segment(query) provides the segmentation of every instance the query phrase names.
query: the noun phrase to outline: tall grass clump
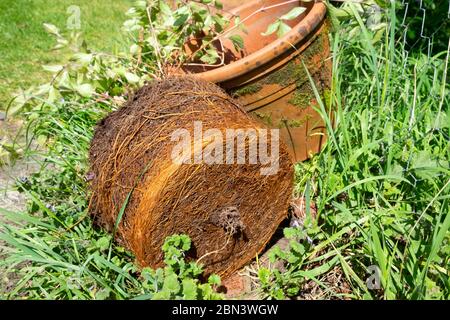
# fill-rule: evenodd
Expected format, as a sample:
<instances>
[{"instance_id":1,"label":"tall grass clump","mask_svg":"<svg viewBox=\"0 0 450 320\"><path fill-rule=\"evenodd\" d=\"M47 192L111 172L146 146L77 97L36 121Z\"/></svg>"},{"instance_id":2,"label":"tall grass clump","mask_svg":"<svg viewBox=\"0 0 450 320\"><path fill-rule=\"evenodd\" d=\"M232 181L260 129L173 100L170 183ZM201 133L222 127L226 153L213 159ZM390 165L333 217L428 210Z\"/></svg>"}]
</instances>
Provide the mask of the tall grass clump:
<instances>
[{"instance_id":1,"label":"tall grass clump","mask_svg":"<svg viewBox=\"0 0 450 320\"><path fill-rule=\"evenodd\" d=\"M277 249L275 255L286 261L288 272L281 273L276 270L259 269L259 276L266 285L265 295L273 297L288 295L296 285L299 292L312 282L330 297L398 299L448 299L450 295L449 268L450 236L450 121L448 71L450 49L429 57L426 53L410 53L404 46L402 32L394 7L387 9L381 22L385 22L383 34L370 30L355 6L349 4L345 7L352 15L351 21L342 21L338 30L332 34L333 50L333 86L327 97L322 98L316 93L322 115L329 129L328 142L323 152L306 162L297 164L297 192L306 199L306 212L314 202L318 215L318 223L307 219L306 229L294 237L296 241L303 239L303 247L299 250L291 244L291 249L283 251ZM341 285L350 287L345 292L322 281L335 265L346 278ZM284 294L273 296L274 289L281 290ZM354 27L356 22L359 27L355 33Z\"/></svg>"}]
</instances>

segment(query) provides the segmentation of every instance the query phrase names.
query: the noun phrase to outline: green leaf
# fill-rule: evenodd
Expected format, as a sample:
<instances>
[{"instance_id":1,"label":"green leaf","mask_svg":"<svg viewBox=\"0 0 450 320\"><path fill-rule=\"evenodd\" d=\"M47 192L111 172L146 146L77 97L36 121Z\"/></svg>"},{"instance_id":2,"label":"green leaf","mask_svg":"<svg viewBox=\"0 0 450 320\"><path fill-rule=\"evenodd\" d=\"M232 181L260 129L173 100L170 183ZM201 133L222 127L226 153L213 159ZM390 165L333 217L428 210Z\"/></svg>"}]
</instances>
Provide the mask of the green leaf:
<instances>
[{"instance_id":1,"label":"green leaf","mask_svg":"<svg viewBox=\"0 0 450 320\"><path fill-rule=\"evenodd\" d=\"M243 38L239 35L233 35L228 38L233 42L233 44L237 52L238 51L244 49L244 42Z\"/></svg>"},{"instance_id":2,"label":"green leaf","mask_svg":"<svg viewBox=\"0 0 450 320\"><path fill-rule=\"evenodd\" d=\"M132 44L130 47L130 53L134 56L138 54L140 47L138 44ZM107 69L107 72L111 70L112 69Z\"/></svg>"},{"instance_id":3,"label":"green leaf","mask_svg":"<svg viewBox=\"0 0 450 320\"><path fill-rule=\"evenodd\" d=\"M218 287L221 283L221 279L220 276L216 275L217 274L212 274L208 279L208 283L212 285L218 285Z\"/></svg>"},{"instance_id":4,"label":"green leaf","mask_svg":"<svg viewBox=\"0 0 450 320\"><path fill-rule=\"evenodd\" d=\"M258 277L262 284L263 285L267 285L269 283L270 277L270 270L266 268L263 267L258 270Z\"/></svg>"},{"instance_id":5,"label":"green leaf","mask_svg":"<svg viewBox=\"0 0 450 320\"><path fill-rule=\"evenodd\" d=\"M75 53L71 58L71 60L76 61L85 66L92 62L93 56L92 54L83 53L79 52L81 53Z\"/></svg>"},{"instance_id":6,"label":"green leaf","mask_svg":"<svg viewBox=\"0 0 450 320\"><path fill-rule=\"evenodd\" d=\"M286 238L291 239L296 237L298 233L296 229L294 228L292 228L288 227L290 228L285 228L283 229L283 233Z\"/></svg>"},{"instance_id":7,"label":"green leaf","mask_svg":"<svg viewBox=\"0 0 450 320\"><path fill-rule=\"evenodd\" d=\"M291 287L286 290L289 297L290 296L296 296L298 293L300 289L299 287L295 286L296 287Z\"/></svg>"},{"instance_id":8,"label":"green leaf","mask_svg":"<svg viewBox=\"0 0 450 320\"><path fill-rule=\"evenodd\" d=\"M110 237L105 236L103 237L102 237L96 241L96 247L100 249L101 251L105 250L109 248L110 242L111 241Z\"/></svg>"},{"instance_id":9,"label":"green leaf","mask_svg":"<svg viewBox=\"0 0 450 320\"><path fill-rule=\"evenodd\" d=\"M95 90L93 86L91 84L87 84L87 83L85 84L77 85L75 89L81 96L86 97L91 97Z\"/></svg>"},{"instance_id":10,"label":"green leaf","mask_svg":"<svg viewBox=\"0 0 450 320\"><path fill-rule=\"evenodd\" d=\"M286 14L280 17L280 20L291 20L296 18L303 13L306 9L305 7L296 7L294 8Z\"/></svg>"},{"instance_id":11,"label":"green leaf","mask_svg":"<svg viewBox=\"0 0 450 320\"><path fill-rule=\"evenodd\" d=\"M300 254L300 255L304 255L305 253L305 249L304 245L295 240L291 240L290 243L289 243L292 250Z\"/></svg>"},{"instance_id":12,"label":"green leaf","mask_svg":"<svg viewBox=\"0 0 450 320\"><path fill-rule=\"evenodd\" d=\"M215 31L219 33L222 32L227 24L227 22L223 17L222 15L218 14L212 17L215 22Z\"/></svg>"},{"instance_id":13,"label":"green leaf","mask_svg":"<svg viewBox=\"0 0 450 320\"><path fill-rule=\"evenodd\" d=\"M183 234L179 236L182 244L181 245L181 249L184 251L188 251L191 247L191 238L190 240L189 236Z\"/></svg>"},{"instance_id":14,"label":"green leaf","mask_svg":"<svg viewBox=\"0 0 450 320\"><path fill-rule=\"evenodd\" d=\"M268 256L269 260L271 263L275 263L276 262L278 258L285 259L285 254L278 245L276 245L269 251Z\"/></svg>"},{"instance_id":15,"label":"green leaf","mask_svg":"<svg viewBox=\"0 0 450 320\"><path fill-rule=\"evenodd\" d=\"M432 168L436 167L436 161L434 161L431 157L430 153L427 151L421 150L411 158L411 169L412 169Z\"/></svg>"},{"instance_id":16,"label":"green leaf","mask_svg":"<svg viewBox=\"0 0 450 320\"><path fill-rule=\"evenodd\" d=\"M172 11L169 5L166 4L165 1L160 1L159 3L159 7L162 13L166 14L164 15L170 15L168 16L172 15Z\"/></svg>"},{"instance_id":17,"label":"green leaf","mask_svg":"<svg viewBox=\"0 0 450 320\"><path fill-rule=\"evenodd\" d=\"M281 22L278 29L277 34L278 37L280 38L290 31L291 29L291 27L285 23Z\"/></svg>"},{"instance_id":18,"label":"green leaf","mask_svg":"<svg viewBox=\"0 0 450 320\"><path fill-rule=\"evenodd\" d=\"M56 73L60 72L63 68L63 66L61 65L43 65L42 68L46 71L48 71L52 73Z\"/></svg>"},{"instance_id":19,"label":"green leaf","mask_svg":"<svg viewBox=\"0 0 450 320\"><path fill-rule=\"evenodd\" d=\"M135 74L129 72L125 72L125 77L128 82L132 84L135 84L139 82L140 81L140 77Z\"/></svg>"},{"instance_id":20,"label":"green leaf","mask_svg":"<svg viewBox=\"0 0 450 320\"><path fill-rule=\"evenodd\" d=\"M59 32L60 32L58 28L55 25L47 23L43 23L44 28L46 31L47 32L51 34L59 36Z\"/></svg>"},{"instance_id":21,"label":"green leaf","mask_svg":"<svg viewBox=\"0 0 450 320\"><path fill-rule=\"evenodd\" d=\"M278 29L282 21L278 20L277 21L269 25L267 29L264 33L261 33L261 35L266 36L270 35L276 32Z\"/></svg>"},{"instance_id":22,"label":"green leaf","mask_svg":"<svg viewBox=\"0 0 450 320\"><path fill-rule=\"evenodd\" d=\"M203 62L207 64L212 65L216 63L219 58L219 56L216 49L207 49L205 53L200 59Z\"/></svg>"},{"instance_id":23,"label":"green leaf","mask_svg":"<svg viewBox=\"0 0 450 320\"><path fill-rule=\"evenodd\" d=\"M173 25L177 27L180 26L184 25L187 21L189 18L189 14L182 14L178 16L174 22Z\"/></svg>"},{"instance_id":24,"label":"green leaf","mask_svg":"<svg viewBox=\"0 0 450 320\"><path fill-rule=\"evenodd\" d=\"M171 293L175 294L179 292L180 290L180 284L178 280L178 277L174 274L170 274L165 277L163 286L163 290L166 290Z\"/></svg>"},{"instance_id":25,"label":"green leaf","mask_svg":"<svg viewBox=\"0 0 450 320\"><path fill-rule=\"evenodd\" d=\"M196 282L192 279L183 279L182 283L183 289L183 298L187 300L196 300L197 298L197 287Z\"/></svg>"},{"instance_id":26,"label":"green leaf","mask_svg":"<svg viewBox=\"0 0 450 320\"><path fill-rule=\"evenodd\" d=\"M170 292L166 290L162 290L162 291L157 292L153 295L152 300L169 300L171 297Z\"/></svg>"},{"instance_id":27,"label":"green leaf","mask_svg":"<svg viewBox=\"0 0 450 320\"><path fill-rule=\"evenodd\" d=\"M109 298L111 293L111 290L107 289L102 289L95 293L95 299L98 300L105 300Z\"/></svg>"}]
</instances>

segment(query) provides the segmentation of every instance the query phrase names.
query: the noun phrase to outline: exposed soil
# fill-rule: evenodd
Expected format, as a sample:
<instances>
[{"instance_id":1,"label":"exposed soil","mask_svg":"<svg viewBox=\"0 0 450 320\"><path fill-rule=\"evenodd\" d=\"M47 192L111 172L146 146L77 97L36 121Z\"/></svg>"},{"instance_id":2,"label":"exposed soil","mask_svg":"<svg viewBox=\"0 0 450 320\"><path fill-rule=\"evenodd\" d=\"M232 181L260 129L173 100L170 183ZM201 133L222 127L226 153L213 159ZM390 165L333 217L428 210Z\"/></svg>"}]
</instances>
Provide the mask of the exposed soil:
<instances>
[{"instance_id":1,"label":"exposed soil","mask_svg":"<svg viewBox=\"0 0 450 320\"><path fill-rule=\"evenodd\" d=\"M13 212L26 210L26 199L24 195L15 190L14 185L15 179L27 176L37 170L37 165L38 164L21 159L11 162L3 160L3 162L0 166L0 208ZM6 143L12 141L17 133L18 129L21 124L19 121L5 121L5 117L0 117L0 149L2 143ZM14 287L16 280L15 274L11 274L6 275L5 271L0 268L0 300L4 293ZM5 251L5 244L0 241L0 260L3 256ZM4 222L1 210L0 212L0 220Z\"/></svg>"},{"instance_id":2,"label":"exposed soil","mask_svg":"<svg viewBox=\"0 0 450 320\"><path fill-rule=\"evenodd\" d=\"M30 164L20 159L16 164L12 166L6 165L0 168L0 208L5 209L11 211L23 211L25 208L25 196L14 189L14 180L21 177L25 177L37 169L35 164Z\"/></svg>"},{"instance_id":3,"label":"exposed soil","mask_svg":"<svg viewBox=\"0 0 450 320\"><path fill-rule=\"evenodd\" d=\"M2 146L4 145L11 145L16 138L22 124L21 120L8 120L0 116L0 154L2 157L0 160L0 208L1 208L11 211L23 211L25 208L25 196L14 189L14 181L19 178L28 176L37 169L38 165L33 161L28 161L20 158L20 154L18 159L12 159Z\"/></svg>"},{"instance_id":4,"label":"exposed soil","mask_svg":"<svg viewBox=\"0 0 450 320\"><path fill-rule=\"evenodd\" d=\"M34 166L28 165L24 162L19 162L14 167L6 166L0 167L0 208L10 211L21 211L25 209L26 205L26 200L24 195L13 189L15 177L25 176L31 172ZM0 300L4 292L6 292L15 286L15 274L7 274L0 268ZM0 261L3 257L5 250L4 243L0 240ZM2 213L0 210L0 220L3 221Z\"/></svg>"}]
</instances>

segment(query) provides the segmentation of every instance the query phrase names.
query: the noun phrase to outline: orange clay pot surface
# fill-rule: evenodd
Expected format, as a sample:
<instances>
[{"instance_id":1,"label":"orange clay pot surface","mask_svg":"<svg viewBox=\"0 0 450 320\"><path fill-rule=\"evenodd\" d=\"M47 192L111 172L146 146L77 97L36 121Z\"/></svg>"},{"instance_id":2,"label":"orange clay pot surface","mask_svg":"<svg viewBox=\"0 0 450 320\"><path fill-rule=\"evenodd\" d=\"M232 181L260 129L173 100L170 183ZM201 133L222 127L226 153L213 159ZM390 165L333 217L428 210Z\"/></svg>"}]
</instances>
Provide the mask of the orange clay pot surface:
<instances>
[{"instance_id":1,"label":"orange clay pot surface","mask_svg":"<svg viewBox=\"0 0 450 320\"><path fill-rule=\"evenodd\" d=\"M244 106L245 110L258 120L271 127L280 129L280 135L290 150L292 158L296 161L302 161L319 152L325 140L325 126L320 116L314 109L318 104L304 66L307 68L324 103L328 103L331 78L330 46L327 32L326 9L324 3L278 0L252 0L233 8L238 1L224 1L224 9L233 21L233 15L239 15L247 32L243 32L236 28L227 33L227 37L233 34L240 34L244 41L244 51L237 53L229 39L222 42L226 52L232 52L233 59L229 59L227 64L216 68L212 67L196 70L198 77L218 84L224 88ZM292 29L279 39L275 34L268 36L261 35L269 25L296 6L306 7L306 11L295 19L286 22Z\"/></svg>"}]
</instances>

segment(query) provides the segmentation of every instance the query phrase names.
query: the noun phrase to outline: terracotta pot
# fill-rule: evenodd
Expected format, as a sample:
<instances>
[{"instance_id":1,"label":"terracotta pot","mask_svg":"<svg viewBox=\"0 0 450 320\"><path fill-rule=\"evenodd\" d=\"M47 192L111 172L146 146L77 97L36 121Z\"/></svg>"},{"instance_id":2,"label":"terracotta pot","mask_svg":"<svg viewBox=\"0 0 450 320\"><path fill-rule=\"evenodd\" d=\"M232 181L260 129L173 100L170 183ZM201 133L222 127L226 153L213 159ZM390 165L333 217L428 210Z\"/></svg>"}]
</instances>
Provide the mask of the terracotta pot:
<instances>
[{"instance_id":1,"label":"terracotta pot","mask_svg":"<svg viewBox=\"0 0 450 320\"><path fill-rule=\"evenodd\" d=\"M233 8L235 8L241 5L253 1L251 0L227 0L223 1L223 0L221 2L225 11L229 10Z\"/></svg>"},{"instance_id":2,"label":"terracotta pot","mask_svg":"<svg viewBox=\"0 0 450 320\"><path fill-rule=\"evenodd\" d=\"M294 161L303 161L313 154L319 152L325 140L325 128L320 116L313 108L318 106L302 62L309 70L324 101L328 100L328 90L331 78L330 46L327 31L326 8L323 3L297 1L289 3L285 0L251 0L238 7L229 9L236 1L227 2L225 9L232 15L239 15L242 22L247 17L251 17L244 22L248 33L235 30L228 34L240 34L244 40L245 52L236 52L231 42L227 40L223 42L224 47L235 55L235 60L225 65L198 73L197 76L220 85L241 102L249 113L260 121L271 127L280 129L280 135L289 147ZM287 22L293 28L285 36L278 38L275 34L268 36L261 35L276 19L297 6L307 7L306 11L297 18Z\"/></svg>"}]
</instances>

